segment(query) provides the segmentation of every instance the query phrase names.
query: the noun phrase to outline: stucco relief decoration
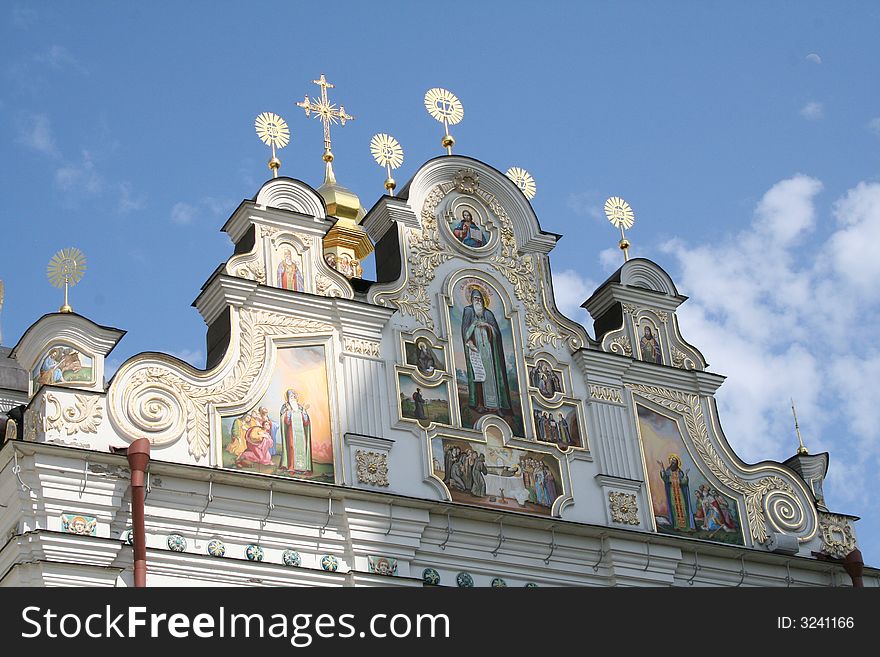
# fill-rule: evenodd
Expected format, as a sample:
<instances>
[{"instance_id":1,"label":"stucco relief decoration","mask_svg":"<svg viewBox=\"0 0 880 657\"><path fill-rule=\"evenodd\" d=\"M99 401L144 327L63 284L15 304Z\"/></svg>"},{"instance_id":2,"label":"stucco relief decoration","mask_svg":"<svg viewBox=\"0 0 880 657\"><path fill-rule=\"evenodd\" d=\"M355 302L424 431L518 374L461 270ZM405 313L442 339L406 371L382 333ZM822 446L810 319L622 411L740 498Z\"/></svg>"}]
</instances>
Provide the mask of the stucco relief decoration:
<instances>
[{"instance_id":1,"label":"stucco relief decoration","mask_svg":"<svg viewBox=\"0 0 880 657\"><path fill-rule=\"evenodd\" d=\"M255 281L261 284L266 284L266 273L265 268L261 260L259 253L255 250L253 252L235 256L230 259L227 265L227 271L233 275L242 278Z\"/></svg>"},{"instance_id":2,"label":"stucco relief decoration","mask_svg":"<svg viewBox=\"0 0 880 657\"><path fill-rule=\"evenodd\" d=\"M618 403L622 403L622 395L619 389L603 386L591 384L590 387L590 397L597 400Z\"/></svg>"},{"instance_id":3,"label":"stucco relief decoration","mask_svg":"<svg viewBox=\"0 0 880 657\"><path fill-rule=\"evenodd\" d=\"M488 262L512 284L516 298L524 305L529 349L535 349L546 344L557 346L565 339L571 349L583 347L583 339L566 327L557 327L547 317L548 302L542 285L537 282L542 277L535 257L519 253L512 223L506 211L494 196L479 188L479 176L472 170L466 169L457 171L452 182L438 185L426 197L421 214L421 230L409 231L408 265L409 271L403 294L395 297L401 290L377 295L375 301L380 304L392 303L403 313L411 316L433 331L435 325L430 310L430 301L427 290L430 282L434 280L436 267L454 256L441 243L438 229L437 208L444 197L453 190L472 195L485 202L500 224L500 249Z\"/></svg>"},{"instance_id":4,"label":"stucco relief decoration","mask_svg":"<svg viewBox=\"0 0 880 657\"><path fill-rule=\"evenodd\" d=\"M614 353L628 357L632 357L633 354L632 345L629 339L626 335L622 335L613 339L609 343L608 350Z\"/></svg>"},{"instance_id":5,"label":"stucco relief decoration","mask_svg":"<svg viewBox=\"0 0 880 657\"><path fill-rule=\"evenodd\" d=\"M146 436L156 445L168 444L186 434L190 454L198 460L207 455L210 444L210 431L208 419L208 406L236 403L246 397L263 367L269 337L332 332L333 326L320 321L282 316L262 311L243 309L239 313L239 344L235 362L221 378L217 376L219 369L200 372L174 362L156 363L155 357L140 357L124 365L114 380L108 395L116 423L123 433L132 438Z\"/></svg>"},{"instance_id":6,"label":"stucco relief decoration","mask_svg":"<svg viewBox=\"0 0 880 657\"><path fill-rule=\"evenodd\" d=\"M380 355L380 347L379 343L372 341L355 338L345 338L343 342L344 351L355 354L378 358Z\"/></svg>"},{"instance_id":7,"label":"stucco relief decoration","mask_svg":"<svg viewBox=\"0 0 880 657\"><path fill-rule=\"evenodd\" d=\"M64 406L58 398L50 392L45 395L46 405L46 431L64 431L68 436L77 433L96 433L103 418L103 410L101 406L101 397L94 395L75 395L73 406Z\"/></svg>"},{"instance_id":8,"label":"stucco relief decoration","mask_svg":"<svg viewBox=\"0 0 880 657\"><path fill-rule=\"evenodd\" d=\"M359 482L377 486L387 487L389 485L388 474L387 454L372 451L362 450L356 450L356 456L357 476Z\"/></svg>"},{"instance_id":9,"label":"stucco relief decoration","mask_svg":"<svg viewBox=\"0 0 880 657\"><path fill-rule=\"evenodd\" d=\"M627 493L617 492L610 492L608 493L611 516L613 522L620 524L639 525L638 509L636 495Z\"/></svg>"},{"instance_id":10,"label":"stucco relief decoration","mask_svg":"<svg viewBox=\"0 0 880 657\"><path fill-rule=\"evenodd\" d=\"M833 514L822 513L819 517L819 526L823 552L837 559L843 559L856 548L856 540L849 520L845 517Z\"/></svg>"},{"instance_id":11,"label":"stucco relief decoration","mask_svg":"<svg viewBox=\"0 0 880 657\"><path fill-rule=\"evenodd\" d=\"M788 482L777 474L771 474L749 481L743 479L728 466L711 441L699 396L664 388L639 384L625 384L632 392L680 415L684 421L687 432L701 460L724 486L744 497L748 523L752 539L759 543L765 543L769 537L767 523L776 531L793 534L806 534L811 527L816 528L818 520L815 511L806 507Z\"/></svg>"}]
</instances>

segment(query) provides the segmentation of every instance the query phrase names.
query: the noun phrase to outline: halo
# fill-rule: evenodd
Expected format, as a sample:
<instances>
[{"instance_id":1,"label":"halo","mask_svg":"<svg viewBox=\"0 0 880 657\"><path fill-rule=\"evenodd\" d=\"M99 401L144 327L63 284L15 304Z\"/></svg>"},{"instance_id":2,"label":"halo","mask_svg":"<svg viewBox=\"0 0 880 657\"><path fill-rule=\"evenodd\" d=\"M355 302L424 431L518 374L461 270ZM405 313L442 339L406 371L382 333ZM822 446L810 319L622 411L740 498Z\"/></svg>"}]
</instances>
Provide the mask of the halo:
<instances>
[{"instance_id":1,"label":"halo","mask_svg":"<svg viewBox=\"0 0 880 657\"><path fill-rule=\"evenodd\" d=\"M71 287L80 281L86 268L86 259L84 254L77 248L69 248L61 250L54 254L47 266L47 276L50 282L55 287L60 288L67 284Z\"/></svg>"},{"instance_id":2,"label":"halo","mask_svg":"<svg viewBox=\"0 0 880 657\"><path fill-rule=\"evenodd\" d=\"M381 166L387 166L392 169L396 169L400 167L403 161L403 150L399 143L393 136L384 133L380 133L373 136L370 143L371 154L377 163Z\"/></svg>"},{"instance_id":3,"label":"halo","mask_svg":"<svg viewBox=\"0 0 880 657\"><path fill-rule=\"evenodd\" d=\"M604 207L604 211L609 221L616 227L622 227L627 230L631 228L635 220L634 214L631 207L624 199L615 196L607 199Z\"/></svg>"},{"instance_id":4,"label":"halo","mask_svg":"<svg viewBox=\"0 0 880 657\"><path fill-rule=\"evenodd\" d=\"M680 467L684 464L683 463L679 455L675 453L670 453L667 457L667 462L668 462L673 458L675 458Z\"/></svg>"},{"instance_id":5,"label":"halo","mask_svg":"<svg viewBox=\"0 0 880 657\"><path fill-rule=\"evenodd\" d=\"M484 300L484 307L489 308L492 301L492 296L487 287L481 282L471 279L462 284L462 290L465 294L465 301L466 305L469 305L471 296L474 290L480 291Z\"/></svg>"},{"instance_id":6,"label":"halo","mask_svg":"<svg viewBox=\"0 0 880 657\"><path fill-rule=\"evenodd\" d=\"M440 122L444 122L450 125L454 125L460 122L463 117L463 106L459 99L448 90L441 88L432 88L426 92L424 99L425 106L430 115L436 120Z\"/></svg>"},{"instance_id":7,"label":"halo","mask_svg":"<svg viewBox=\"0 0 880 657\"><path fill-rule=\"evenodd\" d=\"M526 170L519 167L512 167L507 170L506 175L513 183L517 185L529 201L536 195L536 186L533 176Z\"/></svg>"},{"instance_id":8,"label":"halo","mask_svg":"<svg viewBox=\"0 0 880 657\"><path fill-rule=\"evenodd\" d=\"M286 146L289 142L290 132L285 120L276 114L268 112L263 112L255 119L255 127L258 137L267 145L273 146L280 149Z\"/></svg>"}]
</instances>

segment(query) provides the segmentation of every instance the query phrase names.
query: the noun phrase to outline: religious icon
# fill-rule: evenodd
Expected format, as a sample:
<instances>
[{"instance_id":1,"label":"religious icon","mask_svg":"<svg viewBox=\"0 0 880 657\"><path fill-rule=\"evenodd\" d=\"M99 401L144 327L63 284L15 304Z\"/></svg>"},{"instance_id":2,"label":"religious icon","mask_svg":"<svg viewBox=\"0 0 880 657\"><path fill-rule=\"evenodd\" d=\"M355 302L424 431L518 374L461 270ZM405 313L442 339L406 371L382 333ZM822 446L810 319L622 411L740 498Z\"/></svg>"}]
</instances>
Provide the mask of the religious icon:
<instances>
[{"instance_id":1,"label":"religious icon","mask_svg":"<svg viewBox=\"0 0 880 657\"><path fill-rule=\"evenodd\" d=\"M48 384L55 385L63 385L73 383L87 383L93 380L93 359L74 348L64 345L57 344L51 346L46 352L44 357L36 364L32 374L35 392L39 386Z\"/></svg>"},{"instance_id":2,"label":"religious icon","mask_svg":"<svg viewBox=\"0 0 880 657\"><path fill-rule=\"evenodd\" d=\"M485 246L488 241L488 235L477 223L470 210L466 209L461 211L461 217L458 222L452 221L450 226L453 234L462 244L474 248L479 248Z\"/></svg>"},{"instance_id":3,"label":"religious icon","mask_svg":"<svg viewBox=\"0 0 880 657\"><path fill-rule=\"evenodd\" d=\"M677 424L674 420L639 404L637 408L639 427L646 463L651 501L657 532L744 546L736 500L724 493L703 475L688 452Z\"/></svg>"},{"instance_id":4,"label":"religious icon","mask_svg":"<svg viewBox=\"0 0 880 657\"><path fill-rule=\"evenodd\" d=\"M538 441L555 444L560 450L564 451L572 447L583 448L577 411L576 407L570 404L565 404L556 409L544 408L536 403L533 412L535 428L535 434Z\"/></svg>"},{"instance_id":5,"label":"religious icon","mask_svg":"<svg viewBox=\"0 0 880 657\"><path fill-rule=\"evenodd\" d=\"M553 370L549 362L542 359L537 362L531 372L531 385L536 388L544 399L551 399L558 393L563 393L564 389L559 374Z\"/></svg>"},{"instance_id":6,"label":"religious icon","mask_svg":"<svg viewBox=\"0 0 880 657\"><path fill-rule=\"evenodd\" d=\"M543 515L549 515L555 501L562 493L562 480L557 460L545 454L504 447L499 439L485 445L466 441L435 438L432 443L432 461L435 475L444 482L454 501L490 507Z\"/></svg>"},{"instance_id":7,"label":"religious icon","mask_svg":"<svg viewBox=\"0 0 880 657\"><path fill-rule=\"evenodd\" d=\"M423 426L427 426L432 422L449 425L450 421L448 390L446 385L421 388L409 374L401 373L399 379L401 417L416 420Z\"/></svg>"},{"instance_id":8,"label":"religious icon","mask_svg":"<svg viewBox=\"0 0 880 657\"><path fill-rule=\"evenodd\" d=\"M421 337L414 342L405 342L405 359L407 364L416 366L420 374L429 377L433 376L436 372L444 370L442 351L433 347L430 341L427 338Z\"/></svg>"},{"instance_id":9,"label":"religious icon","mask_svg":"<svg viewBox=\"0 0 880 657\"><path fill-rule=\"evenodd\" d=\"M659 339L651 325L645 322L642 327L642 334L639 340L641 359L646 362L662 364L663 362Z\"/></svg>"},{"instance_id":10,"label":"religious icon","mask_svg":"<svg viewBox=\"0 0 880 657\"><path fill-rule=\"evenodd\" d=\"M279 265L277 271L277 286L282 289L297 291L304 291L304 284L299 255L294 259L293 253L291 248L285 248L283 254L283 260Z\"/></svg>"},{"instance_id":11,"label":"religious icon","mask_svg":"<svg viewBox=\"0 0 880 657\"><path fill-rule=\"evenodd\" d=\"M280 348L275 369L266 392L250 410L235 416L223 417L221 421L222 448L221 453L223 466L265 474L272 474L328 482L334 482L333 446L330 424L329 400L323 347L316 346Z\"/></svg>"},{"instance_id":12,"label":"religious icon","mask_svg":"<svg viewBox=\"0 0 880 657\"><path fill-rule=\"evenodd\" d=\"M495 414L506 420L516 435L524 435L515 364L513 351L508 352L514 345L511 322L504 316L499 294L487 284L476 278L465 278L459 285L460 292L450 314L453 324L453 331L461 336L454 349L459 397L463 426L470 429L482 415ZM494 304L499 304L496 311L489 308Z\"/></svg>"}]
</instances>

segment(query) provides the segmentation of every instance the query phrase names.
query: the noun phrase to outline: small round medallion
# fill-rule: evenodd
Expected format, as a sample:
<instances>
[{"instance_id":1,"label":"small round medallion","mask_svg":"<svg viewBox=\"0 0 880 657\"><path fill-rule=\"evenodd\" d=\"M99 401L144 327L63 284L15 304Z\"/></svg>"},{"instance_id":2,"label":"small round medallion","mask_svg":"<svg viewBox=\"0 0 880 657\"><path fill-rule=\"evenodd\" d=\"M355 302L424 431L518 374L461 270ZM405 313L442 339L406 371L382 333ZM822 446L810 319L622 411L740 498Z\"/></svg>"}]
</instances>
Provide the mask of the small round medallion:
<instances>
[{"instance_id":1,"label":"small round medallion","mask_svg":"<svg viewBox=\"0 0 880 657\"><path fill-rule=\"evenodd\" d=\"M506 582L503 578L497 577L492 579L491 587L496 588L503 588L508 586Z\"/></svg>"},{"instance_id":2,"label":"small round medallion","mask_svg":"<svg viewBox=\"0 0 880 657\"><path fill-rule=\"evenodd\" d=\"M295 567L300 567L302 562L300 554L296 550L288 549L283 552L282 557L283 565Z\"/></svg>"},{"instance_id":3,"label":"small round medallion","mask_svg":"<svg viewBox=\"0 0 880 657\"><path fill-rule=\"evenodd\" d=\"M134 536L133 529L130 528L125 530L122 534L120 538L129 545L134 545Z\"/></svg>"},{"instance_id":4,"label":"small round medallion","mask_svg":"<svg viewBox=\"0 0 880 657\"><path fill-rule=\"evenodd\" d=\"M170 534L167 538L166 542L169 549L173 551L180 552L184 552L187 547L187 541L182 535L178 534Z\"/></svg>"},{"instance_id":5,"label":"small round medallion","mask_svg":"<svg viewBox=\"0 0 880 657\"><path fill-rule=\"evenodd\" d=\"M225 556L226 548L223 542L215 539L210 541L207 546L207 552L210 556L217 557L221 557Z\"/></svg>"},{"instance_id":6,"label":"small round medallion","mask_svg":"<svg viewBox=\"0 0 880 657\"><path fill-rule=\"evenodd\" d=\"M525 585L526 588L536 588L539 586L535 583L531 582L527 583Z\"/></svg>"},{"instance_id":7,"label":"small round medallion","mask_svg":"<svg viewBox=\"0 0 880 657\"><path fill-rule=\"evenodd\" d=\"M469 573L465 572L460 572L457 576L456 581L458 587L474 587L474 582L473 577Z\"/></svg>"},{"instance_id":8,"label":"small round medallion","mask_svg":"<svg viewBox=\"0 0 880 657\"><path fill-rule=\"evenodd\" d=\"M263 560L264 554L263 548L258 545L252 544L247 546L246 551L246 555L247 559L251 561L255 561L259 562Z\"/></svg>"},{"instance_id":9,"label":"small round medallion","mask_svg":"<svg viewBox=\"0 0 880 657\"><path fill-rule=\"evenodd\" d=\"M440 577L439 573L436 569L432 568L426 568L423 572L423 583L426 585L435 586L439 585L440 581Z\"/></svg>"},{"instance_id":10,"label":"small round medallion","mask_svg":"<svg viewBox=\"0 0 880 657\"><path fill-rule=\"evenodd\" d=\"M338 560L335 556L331 555L324 555L321 559L320 563L323 570L330 572L333 572L337 571L339 564Z\"/></svg>"}]
</instances>

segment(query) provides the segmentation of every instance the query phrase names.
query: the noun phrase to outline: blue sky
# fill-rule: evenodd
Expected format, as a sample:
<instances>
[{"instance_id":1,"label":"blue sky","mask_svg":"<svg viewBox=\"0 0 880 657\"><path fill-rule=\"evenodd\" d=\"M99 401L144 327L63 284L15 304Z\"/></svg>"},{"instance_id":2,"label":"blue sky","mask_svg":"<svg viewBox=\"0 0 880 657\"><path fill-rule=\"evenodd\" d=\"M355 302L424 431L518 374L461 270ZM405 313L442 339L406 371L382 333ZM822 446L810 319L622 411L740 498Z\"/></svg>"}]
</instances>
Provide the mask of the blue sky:
<instances>
[{"instance_id":1,"label":"blue sky","mask_svg":"<svg viewBox=\"0 0 880 657\"><path fill-rule=\"evenodd\" d=\"M261 111L279 112L291 126L293 143L281 152L282 172L317 186L321 181L321 130L294 103L318 90L311 82L323 71L336 86L330 96L357 119L333 132L337 177L370 207L382 191L383 172L369 157L369 138L378 131L398 137L407 155L396 176L401 186L424 161L441 153L442 128L425 113L421 97L430 86L449 87L464 103L465 119L453 129L457 152L499 167L525 166L538 182L534 206L545 229L566 235L551 256L560 307L583 320L577 307L619 263L615 234L600 212L609 195L624 196L637 212L632 251L661 263L691 299L680 311L683 335L703 350L715 371L729 376L718 395L722 423L732 444L746 460L784 459L796 448L788 399L794 396L809 449L831 451L827 499L832 509L863 516L857 530L868 561L880 565L880 516L873 505L880 457L880 348L872 328L880 313L880 261L870 248L880 240L880 91L878 87L880 4L865 2L838 3L595 2L337 3L240 3L3 3L0 25L0 179L6 300L0 319L4 344L14 344L30 323L62 302L45 278L45 263L58 248L75 245L87 253L90 269L71 297L74 309L100 323L129 330L112 363L144 350L170 351L200 366L204 361L204 324L190 304L215 268L232 250L219 228L242 199L251 197L268 177L267 150L253 133L253 119Z\"/></svg>"}]
</instances>

